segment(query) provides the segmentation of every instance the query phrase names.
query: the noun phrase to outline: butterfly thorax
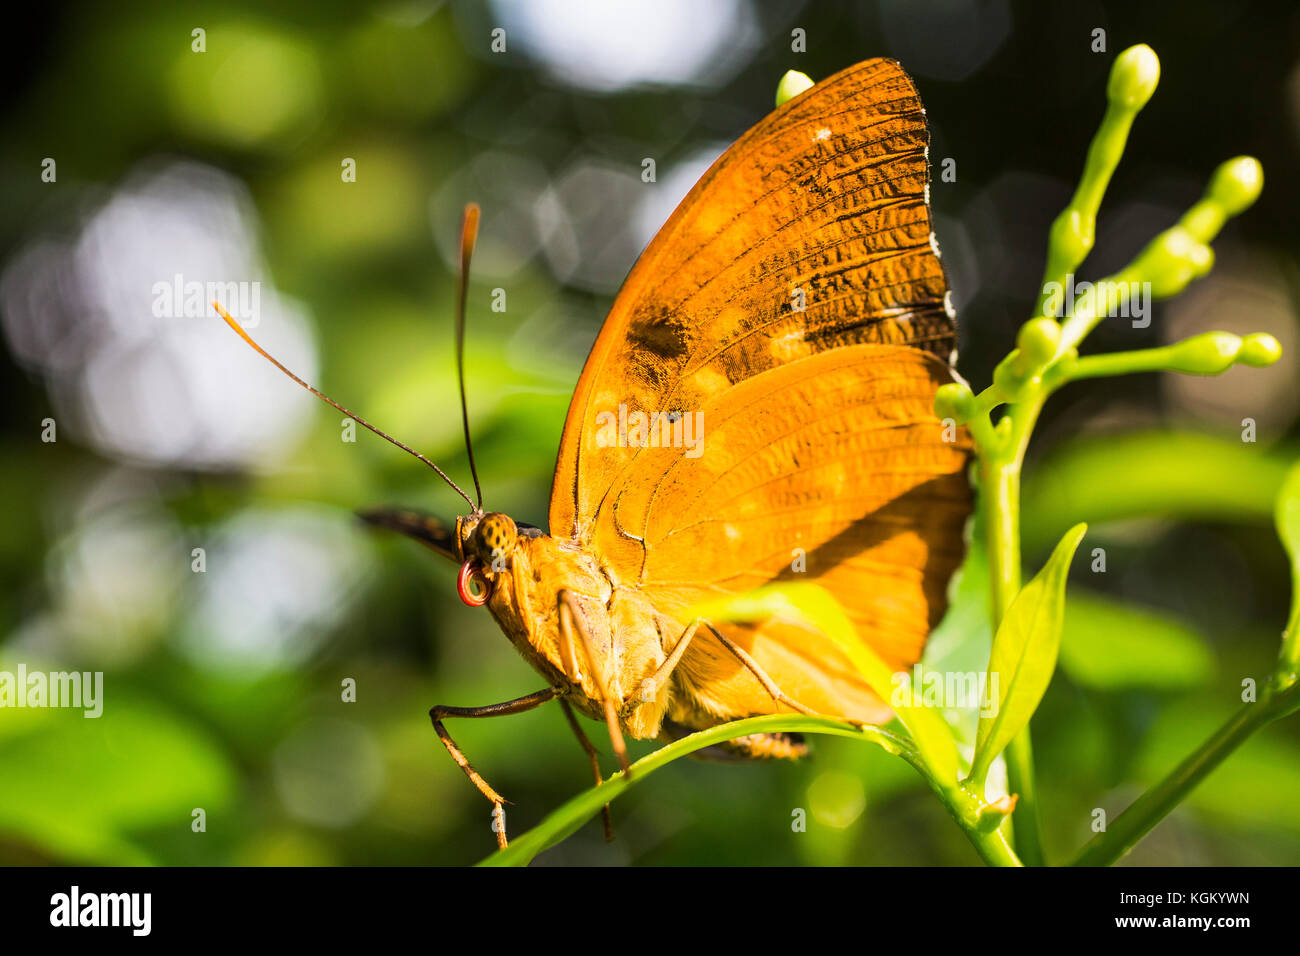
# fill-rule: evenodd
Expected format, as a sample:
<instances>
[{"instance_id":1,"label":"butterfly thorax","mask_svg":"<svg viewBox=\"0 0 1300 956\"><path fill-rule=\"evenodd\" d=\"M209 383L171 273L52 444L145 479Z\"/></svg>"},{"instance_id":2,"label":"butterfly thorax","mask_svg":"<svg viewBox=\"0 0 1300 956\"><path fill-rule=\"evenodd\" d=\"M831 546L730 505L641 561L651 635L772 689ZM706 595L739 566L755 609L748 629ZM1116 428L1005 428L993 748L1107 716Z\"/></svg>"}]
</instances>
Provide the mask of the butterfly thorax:
<instances>
[{"instance_id":1,"label":"butterfly thorax","mask_svg":"<svg viewBox=\"0 0 1300 956\"><path fill-rule=\"evenodd\" d=\"M641 738L656 736L669 698L669 686L650 686L646 683L666 657L665 649L680 633L680 625L660 613L636 587L617 583L588 551L573 541L553 537L533 528L520 528L505 515L490 512L477 521L462 518L462 539L465 556L478 558L489 589L487 607L517 649L554 686L565 688L565 698L587 715L602 720L601 676L628 733Z\"/></svg>"}]
</instances>

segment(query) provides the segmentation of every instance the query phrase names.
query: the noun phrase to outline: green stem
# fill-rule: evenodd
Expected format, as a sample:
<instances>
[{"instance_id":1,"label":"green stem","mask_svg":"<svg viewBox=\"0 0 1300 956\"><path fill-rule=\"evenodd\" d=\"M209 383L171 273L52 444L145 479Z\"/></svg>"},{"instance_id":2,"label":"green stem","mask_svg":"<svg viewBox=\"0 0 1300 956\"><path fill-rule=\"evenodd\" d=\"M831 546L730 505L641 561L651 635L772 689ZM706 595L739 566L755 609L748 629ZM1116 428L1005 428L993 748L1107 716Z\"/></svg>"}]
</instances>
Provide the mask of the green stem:
<instances>
[{"instance_id":1,"label":"green stem","mask_svg":"<svg viewBox=\"0 0 1300 956\"><path fill-rule=\"evenodd\" d=\"M1149 47L1141 45L1125 51L1113 66L1108 89L1108 104L1101 123L1090 144L1079 183L1069 204L1058 216L1050 230L1047 260L1035 314L1055 317L1049 309L1049 287L1055 285L1059 290L1091 251L1095 238L1095 223L1100 204L1112 176L1123 154L1133 122L1154 91L1159 75L1158 61Z\"/></svg>"},{"instance_id":2,"label":"green stem","mask_svg":"<svg viewBox=\"0 0 1300 956\"><path fill-rule=\"evenodd\" d=\"M990 564L992 627L995 634L1004 615L1021 587L1021 572L1019 532L1019 508L1020 464L1018 460L1009 462L1001 461L995 456L987 460L984 488L988 489L987 514L988 541Z\"/></svg>"},{"instance_id":3,"label":"green stem","mask_svg":"<svg viewBox=\"0 0 1300 956\"><path fill-rule=\"evenodd\" d=\"M1004 752L1008 778L1008 791L1019 796L1013 820L1014 834L1017 849L1027 866L1045 866L1046 861L1042 845L1041 827L1034 771L1034 763L1030 728L1027 726L1013 739Z\"/></svg>"},{"instance_id":4,"label":"green stem","mask_svg":"<svg viewBox=\"0 0 1300 956\"><path fill-rule=\"evenodd\" d=\"M1266 693L1264 700L1246 705L1157 785L1140 797L1103 832L1087 844L1072 863L1076 866L1108 866L1119 860L1182 801L1201 781L1229 756L1255 731L1284 715L1293 703L1300 685L1293 685L1278 695Z\"/></svg>"},{"instance_id":5,"label":"green stem","mask_svg":"<svg viewBox=\"0 0 1300 956\"><path fill-rule=\"evenodd\" d=\"M987 832L969 824L960 816L961 810L947 795L940 793L940 799L958 822L985 863L990 866L1007 867L1020 867L1024 865L1008 840L1003 828L997 828Z\"/></svg>"},{"instance_id":6,"label":"green stem","mask_svg":"<svg viewBox=\"0 0 1300 956\"><path fill-rule=\"evenodd\" d=\"M1173 359L1176 355L1176 346L1166 346L1157 348L1115 353L1107 353L1081 357L1070 366L1058 365L1053 367L1052 386L1056 386L1059 381L1074 381L1102 377L1113 377L1130 374L1177 370Z\"/></svg>"},{"instance_id":7,"label":"green stem","mask_svg":"<svg viewBox=\"0 0 1300 956\"><path fill-rule=\"evenodd\" d=\"M983 457L983 503L988 540L991 592L991 620L994 635L1021 586L1021 557L1019 523L1020 477L1025 449L1042 404L1042 400L1030 400L1015 408L1005 440L997 450L989 450ZM1044 866L1038 804L1034 777L1032 742L1027 725L1012 741L1005 752L1009 792L1019 795L1014 820L1016 846L1026 865Z\"/></svg>"},{"instance_id":8,"label":"green stem","mask_svg":"<svg viewBox=\"0 0 1300 956\"><path fill-rule=\"evenodd\" d=\"M1277 674L1278 682L1290 686L1296 686L1297 681L1300 677L1300 640L1297 640L1297 628L1294 622L1286 632L1280 655Z\"/></svg>"},{"instance_id":9,"label":"green stem","mask_svg":"<svg viewBox=\"0 0 1300 956\"><path fill-rule=\"evenodd\" d=\"M1293 609L1283 636L1273 683L1273 689L1281 694L1291 690L1300 682L1300 587L1296 587L1297 594L1293 599Z\"/></svg>"}]
</instances>

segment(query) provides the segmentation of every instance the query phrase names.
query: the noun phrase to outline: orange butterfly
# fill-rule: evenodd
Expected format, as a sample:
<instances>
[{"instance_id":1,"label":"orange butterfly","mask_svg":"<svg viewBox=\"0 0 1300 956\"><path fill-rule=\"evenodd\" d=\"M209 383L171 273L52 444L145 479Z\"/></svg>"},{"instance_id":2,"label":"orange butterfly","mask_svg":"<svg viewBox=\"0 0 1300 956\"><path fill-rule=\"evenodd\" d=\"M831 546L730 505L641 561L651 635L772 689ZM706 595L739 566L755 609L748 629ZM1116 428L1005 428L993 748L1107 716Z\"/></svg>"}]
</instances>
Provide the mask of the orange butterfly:
<instances>
[{"instance_id":1,"label":"orange butterfly","mask_svg":"<svg viewBox=\"0 0 1300 956\"><path fill-rule=\"evenodd\" d=\"M817 581L846 608L861 640L897 669L915 662L944 609L946 584L963 556L962 529L972 503L965 473L970 447L964 431L944 429L931 410L935 390L950 380L955 328L928 208L927 127L915 87L896 61L874 59L847 69L778 108L732 146L692 190L634 266L601 331L575 390L561 440L550 503L549 534L476 504L451 527L415 512L380 509L363 517L417 539L460 564L459 592L467 604L485 605L518 650L545 677L547 688L506 703L474 708L436 706L429 715L449 753L492 804L499 845L506 846L503 799L467 762L443 726L444 718L510 715L558 698L601 780L599 764L571 709L606 722L617 758L627 768L623 733L641 739L676 736L738 718L787 711L811 712L876 723L891 716L843 652L827 638L789 622L713 623L688 614L700 602L788 579ZM763 734L732 740L724 748L741 757L798 757L805 748L795 735ZM479 216L471 205L462 231L458 352L462 355L466 276Z\"/></svg>"}]
</instances>

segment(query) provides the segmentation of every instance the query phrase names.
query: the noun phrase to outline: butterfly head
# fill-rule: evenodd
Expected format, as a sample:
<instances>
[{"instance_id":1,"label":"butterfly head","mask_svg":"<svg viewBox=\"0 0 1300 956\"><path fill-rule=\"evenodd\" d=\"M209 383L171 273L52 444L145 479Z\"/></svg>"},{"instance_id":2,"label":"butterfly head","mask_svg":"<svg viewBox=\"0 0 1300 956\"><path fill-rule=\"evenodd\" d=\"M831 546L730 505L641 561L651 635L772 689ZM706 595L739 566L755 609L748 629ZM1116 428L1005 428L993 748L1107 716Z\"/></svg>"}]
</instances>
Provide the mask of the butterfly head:
<instances>
[{"instance_id":1,"label":"butterfly head","mask_svg":"<svg viewBox=\"0 0 1300 956\"><path fill-rule=\"evenodd\" d=\"M460 517L457 523L457 537L463 560L458 581L458 589L461 599L469 606L482 606L488 600L495 576L506 572L519 537L518 529L513 519L504 513L489 512Z\"/></svg>"}]
</instances>

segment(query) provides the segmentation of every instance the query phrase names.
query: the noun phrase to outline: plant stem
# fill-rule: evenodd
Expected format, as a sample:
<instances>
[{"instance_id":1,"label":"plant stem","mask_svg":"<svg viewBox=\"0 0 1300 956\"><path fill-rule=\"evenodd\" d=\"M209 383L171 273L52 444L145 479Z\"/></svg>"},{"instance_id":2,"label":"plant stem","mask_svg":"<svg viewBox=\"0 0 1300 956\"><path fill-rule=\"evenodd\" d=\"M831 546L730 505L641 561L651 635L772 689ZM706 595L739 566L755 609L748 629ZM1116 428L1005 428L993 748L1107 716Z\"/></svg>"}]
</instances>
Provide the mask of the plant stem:
<instances>
[{"instance_id":1,"label":"plant stem","mask_svg":"<svg viewBox=\"0 0 1300 956\"><path fill-rule=\"evenodd\" d=\"M1296 685L1300 678L1300 574L1293 573L1297 580L1296 594L1293 598L1293 608L1284 633L1274 676L1274 689L1284 693Z\"/></svg>"},{"instance_id":2,"label":"plant stem","mask_svg":"<svg viewBox=\"0 0 1300 956\"><path fill-rule=\"evenodd\" d=\"M992 626L995 634L1007 609L1020 589L1021 576L1019 520L1020 461L1001 461L998 456L989 456L985 470L985 488L988 494L986 518L987 522L990 571Z\"/></svg>"},{"instance_id":3,"label":"plant stem","mask_svg":"<svg viewBox=\"0 0 1300 956\"><path fill-rule=\"evenodd\" d=\"M1158 784L1140 797L1113 822L1110 827L1087 844L1072 863L1076 866L1108 866L1120 859L1183 800L1201 781L1240 746L1252 733L1286 713L1300 685L1293 685L1278 695L1267 693L1263 700L1246 705Z\"/></svg>"},{"instance_id":4,"label":"plant stem","mask_svg":"<svg viewBox=\"0 0 1300 956\"><path fill-rule=\"evenodd\" d=\"M1010 743L1004 753L1008 779L1008 791L1018 795L1017 807L1012 821L1017 850L1028 866L1046 866L1042 845L1041 829L1036 790L1032 743L1028 724Z\"/></svg>"},{"instance_id":5,"label":"plant stem","mask_svg":"<svg viewBox=\"0 0 1300 956\"><path fill-rule=\"evenodd\" d=\"M954 789L945 792L936 790L941 801L961 827L984 862L989 866L1008 867L1020 867L1024 865L1008 840L1004 828L1000 827L989 831L982 830L970 820L970 812L980 801L978 797L962 790Z\"/></svg>"},{"instance_id":6,"label":"plant stem","mask_svg":"<svg viewBox=\"0 0 1300 956\"><path fill-rule=\"evenodd\" d=\"M1031 399L1015 407L1010 429L1000 447L983 455L983 496L988 542L991 589L991 623L995 635L1008 608L1021 588L1020 509L1020 478L1025 449L1042 405L1042 399ZM1013 822L1016 846L1025 865L1044 866L1030 730L1027 725L1010 743L1005 752L1009 792L1019 795Z\"/></svg>"}]
</instances>

